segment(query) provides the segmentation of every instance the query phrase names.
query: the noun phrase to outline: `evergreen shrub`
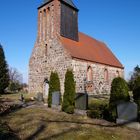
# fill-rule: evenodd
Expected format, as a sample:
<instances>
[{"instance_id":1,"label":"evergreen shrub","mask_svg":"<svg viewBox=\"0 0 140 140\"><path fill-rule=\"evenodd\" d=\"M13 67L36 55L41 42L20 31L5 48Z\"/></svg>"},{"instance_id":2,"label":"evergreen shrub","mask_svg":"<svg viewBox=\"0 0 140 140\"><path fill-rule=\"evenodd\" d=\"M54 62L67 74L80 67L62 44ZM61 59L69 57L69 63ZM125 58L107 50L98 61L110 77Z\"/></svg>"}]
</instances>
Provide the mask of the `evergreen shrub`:
<instances>
[{"instance_id":1,"label":"evergreen shrub","mask_svg":"<svg viewBox=\"0 0 140 140\"><path fill-rule=\"evenodd\" d=\"M49 84L49 89L48 102L48 107L51 107L52 103L52 93L56 91L60 91L60 82L58 74L55 72L51 72ZM61 95L60 94L60 96L61 96Z\"/></svg>"},{"instance_id":2,"label":"evergreen shrub","mask_svg":"<svg viewBox=\"0 0 140 140\"><path fill-rule=\"evenodd\" d=\"M67 70L65 77L64 89L63 102L62 107L62 111L63 111L70 114L74 113L75 101L75 84L73 72L71 70Z\"/></svg>"}]
</instances>

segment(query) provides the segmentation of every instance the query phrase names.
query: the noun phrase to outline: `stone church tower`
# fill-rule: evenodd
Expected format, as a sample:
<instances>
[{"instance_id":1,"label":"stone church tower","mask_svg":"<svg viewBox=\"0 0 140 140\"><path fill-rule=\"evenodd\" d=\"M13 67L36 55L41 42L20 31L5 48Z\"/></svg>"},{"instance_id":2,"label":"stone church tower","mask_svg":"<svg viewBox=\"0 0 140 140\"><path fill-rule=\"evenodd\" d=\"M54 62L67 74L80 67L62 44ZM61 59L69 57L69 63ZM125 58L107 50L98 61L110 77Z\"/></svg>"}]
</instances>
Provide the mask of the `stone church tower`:
<instances>
[{"instance_id":1,"label":"stone church tower","mask_svg":"<svg viewBox=\"0 0 140 140\"><path fill-rule=\"evenodd\" d=\"M71 0L44 0L41 6L38 7L38 30L37 39L30 59L29 66L29 92L32 93L43 92L47 97L48 91L48 84L51 72L52 71L56 71L59 75L61 86L61 91L63 95L64 90L64 86L65 74L68 68L73 70L76 86L76 92L85 92L85 88L89 94L108 94L110 90L110 86L113 79L117 76L123 77L123 66L110 50L108 48L105 44L93 38L78 31L78 9Z\"/></svg>"}]
</instances>

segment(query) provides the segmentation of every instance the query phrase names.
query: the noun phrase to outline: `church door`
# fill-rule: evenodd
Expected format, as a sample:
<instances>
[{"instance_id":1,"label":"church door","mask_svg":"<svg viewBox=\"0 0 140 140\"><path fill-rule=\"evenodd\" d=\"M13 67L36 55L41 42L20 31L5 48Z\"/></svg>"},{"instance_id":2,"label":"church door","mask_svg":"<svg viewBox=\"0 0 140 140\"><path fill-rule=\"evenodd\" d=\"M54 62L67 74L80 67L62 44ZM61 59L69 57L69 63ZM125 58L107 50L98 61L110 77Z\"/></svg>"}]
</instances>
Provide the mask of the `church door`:
<instances>
[{"instance_id":1,"label":"church door","mask_svg":"<svg viewBox=\"0 0 140 140\"><path fill-rule=\"evenodd\" d=\"M48 96L49 92L49 84L47 83L45 83L45 96Z\"/></svg>"}]
</instances>

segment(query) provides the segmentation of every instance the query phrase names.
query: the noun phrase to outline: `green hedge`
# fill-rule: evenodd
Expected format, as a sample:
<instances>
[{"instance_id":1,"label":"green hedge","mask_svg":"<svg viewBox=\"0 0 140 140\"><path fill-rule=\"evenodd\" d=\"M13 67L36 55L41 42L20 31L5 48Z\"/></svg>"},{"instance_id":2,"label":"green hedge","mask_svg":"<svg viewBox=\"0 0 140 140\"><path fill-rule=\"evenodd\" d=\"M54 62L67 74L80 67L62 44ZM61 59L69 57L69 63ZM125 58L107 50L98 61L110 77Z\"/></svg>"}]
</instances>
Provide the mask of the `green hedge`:
<instances>
[{"instance_id":1,"label":"green hedge","mask_svg":"<svg viewBox=\"0 0 140 140\"><path fill-rule=\"evenodd\" d=\"M134 85L133 90L134 88L133 93L133 97L135 102L138 106L138 119L140 122L140 77L137 77L135 81L134 80Z\"/></svg>"},{"instance_id":2,"label":"green hedge","mask_svg":"<svg viewBox=\"0 0 140 140\"><path fill-rule=\"evenodd\" d=\"M112 121L115 121L117 117L117 109L116 111L117 107L117 103L118 104L121 102L129 101L130 99L129 93L129 89L127 84L125 80L119 77L117 78L115 78L112 83L111 86L111 91L109 105L110 117Z\"/></svg>"},{"instance_id":3,"label":"green hedge","mask_svg":"<svg viewBox=\"0 0 140 140\"><path fill-rule=\"evenodd\" d=\"M87 111L87 115L92 118L100 119L104 119L109 120L110 116L109 118L108 102L102 101L103 100L96 102L89 105L89 110Z\"/></svg>"},{"instance_id":4,"label":"green hedge","mask_svg":"<svg viewBox=\"0 0 140 140\"><path fill-rule=\"evenodd\" d=\"M135 80L134 84L133 97L135 102L138 103L139 103L140 99L140 77L139 77Z\"/></svg>"},{"instance_id":5,"label":"green hedge","mask_svg":"<svg viewBox=\"0 0 140 140\"><path fill-rule=\"evenodd\" d=\"M75 85L73 72L71 70L67 70L65 77L64 89L63 102L62 107L62 111L63 111L67 113L71 113L70 114L74 113L75 101Z\"/></svg>"},{"instance_id":6,"label":"green hedge","mask_svg":"<svg viewBox=\"0 0 140 140\"><path fill-rule=\"evenodd\" d=\"M49 89L48 102L48 107L51 107L52 103L52 93L56 91L60 91L60 81L57 73L55 72L51 72L49 84Z\"/></svg>"}]
</instances>

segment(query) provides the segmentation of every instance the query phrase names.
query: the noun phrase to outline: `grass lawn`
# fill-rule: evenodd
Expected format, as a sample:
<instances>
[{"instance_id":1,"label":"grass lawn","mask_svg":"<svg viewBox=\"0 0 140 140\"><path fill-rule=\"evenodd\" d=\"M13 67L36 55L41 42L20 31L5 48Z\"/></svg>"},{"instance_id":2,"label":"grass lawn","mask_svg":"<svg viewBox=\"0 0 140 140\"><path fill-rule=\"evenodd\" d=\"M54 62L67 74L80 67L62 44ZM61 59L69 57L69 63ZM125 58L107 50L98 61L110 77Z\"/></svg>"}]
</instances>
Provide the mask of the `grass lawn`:
<instances>
[{"instance_id":1,"label":"grass lawn","mask_svg":"<svg viewBox=\"0 0 140 140\"><path fill-rule=\"evenodd\" d=\"M3 122L7 122L12 130L17 134L19 138L29 140L35 139L36 140L89 140L129 140L127 139L134 140L140 140L140 138L139 131L136 131L132 129L128 129L124 127L113 127L112 124L102 120L91 119L85 116L71 115L69 115L63 112L59 112L55 110L49 109L48 110L47 106L41 105L37 105L26 108L23 108L15 112L9 114L0 118Z\"/></svg>"},{"instance_id":2,"label":"grass lawn","mask_svg":"<svg viewBox=\"0 0 140 140\"><path fill-rule=\"evenodd\" d=\"M34 97L35 95L34 94L22 93L13 93L15 94L8 93L10 94L2 94L0 97L0 99L5 98L6 99L10 99L11 101L15 101L15 102L19 101L21 94L23 94L23 95L25 99L29 99L30 97Z\"/></svg>"}]
</instances>

